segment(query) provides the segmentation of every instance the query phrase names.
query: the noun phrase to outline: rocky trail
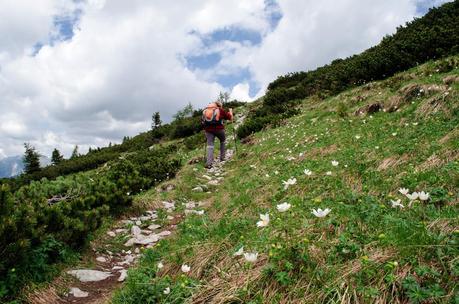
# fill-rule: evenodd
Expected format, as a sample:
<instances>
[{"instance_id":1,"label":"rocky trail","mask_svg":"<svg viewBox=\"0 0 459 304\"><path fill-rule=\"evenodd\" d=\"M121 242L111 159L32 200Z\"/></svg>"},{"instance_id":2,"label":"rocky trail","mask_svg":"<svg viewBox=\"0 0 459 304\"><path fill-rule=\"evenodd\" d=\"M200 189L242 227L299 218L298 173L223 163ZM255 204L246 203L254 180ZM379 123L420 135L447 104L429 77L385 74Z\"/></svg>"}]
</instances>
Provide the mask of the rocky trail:
<instances>
[{"instance_id":1,"label":"rocky trail","mask_svg":"<svg viewBox=\"0 0 459 304\"><path fill-rule=\"evenodd\" d=\"M84 256L80 266L68 270L53 281L47 288L35 291L27 296L28 301L33 304L66 303L107 303L110 299L112 294L128 276L128 269L136 264L145 248L152 248L162 239L167 238L173 235L178 223L189 214L204 215L206 203L190 201L182 202L180 208L175 201L163 201L154 208L147 210L138 216L123 219L118 222L100 238L91 243L91 252ZM203 182L191 187L193 192L204 192L211 193L209 188L218 186L223 180L225 175L223 162L216 161L213 167L197 178ZM164 185L157 191L175 191L174 186ZM227 150L227 161L233 157L233 150ZM166 213L165 219L160 219L159 213ZM195 174L200 174L198 169L194 167Z\"/></svg>"}]
</instances>

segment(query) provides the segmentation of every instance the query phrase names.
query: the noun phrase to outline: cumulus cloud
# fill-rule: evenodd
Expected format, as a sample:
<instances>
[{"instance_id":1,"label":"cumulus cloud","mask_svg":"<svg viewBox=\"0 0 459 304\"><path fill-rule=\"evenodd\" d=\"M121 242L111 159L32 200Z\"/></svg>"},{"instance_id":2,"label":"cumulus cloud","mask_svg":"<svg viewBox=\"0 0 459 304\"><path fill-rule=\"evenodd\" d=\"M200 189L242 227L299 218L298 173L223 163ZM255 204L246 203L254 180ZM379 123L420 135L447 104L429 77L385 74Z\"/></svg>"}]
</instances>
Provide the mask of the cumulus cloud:
<instances>
[{"instance_id":1,"label":"cumulus cloud","mask_svg":"<svg viewBox=\"0 0 459 304\"><path fill-rule=\"evenodd\" d=\"M312 69L338 57L344 57L363 50L376 43L386 34L394 32L396 27L416 16L416 0L367 1L363 0L319 1L279 0L276 6L273 1L255 0L251 1L239 0L204 1L96 0L77 1L61 0L41 0L39 5L30 0L5 0L0 2L0 127L0 156L22 154L24 142L31 142L41 152L48 155L56 147L68 155L76 144L83 151L90 147L102 146L148 129L152 113L159 110L166 121L178 110L190 102L199 108L217 96L220 90L229 90L233 98L249 100L255 82L261 89L258 94L262 94L267 84L279 75L292 71ZM256 33L262 39L259 43L243 40L224 40L208 41L214 32L226 29L235 29ZM210 67L190 69L187 61L189 56L213 54L221 55L218 63ZM235 77L249 70L244 79L235 79L235 84L230 86L219 81L219 77ZM70 27L70 40L63 25L58 22L63 19L72 20ZM279 23L273 27L272 13L282 13Z\"/></svg>"}]
</instances>

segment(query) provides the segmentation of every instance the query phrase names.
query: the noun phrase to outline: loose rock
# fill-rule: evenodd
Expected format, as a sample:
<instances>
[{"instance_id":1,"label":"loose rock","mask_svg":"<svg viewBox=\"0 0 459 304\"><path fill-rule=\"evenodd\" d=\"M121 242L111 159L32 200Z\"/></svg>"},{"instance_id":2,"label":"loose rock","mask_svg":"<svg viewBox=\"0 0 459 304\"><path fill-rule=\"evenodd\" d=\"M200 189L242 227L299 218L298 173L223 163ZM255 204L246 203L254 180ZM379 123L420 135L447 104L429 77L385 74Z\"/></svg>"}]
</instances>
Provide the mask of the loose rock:
<instances>
[{"instance_id":1,"label":"loose rock","mask_svg":"<svg viewBox=\"0 0 459 304\"><path fill-rule=\"evenodd\" d=\"M111 273L107 272L100 271L88 269L78 269L80 270L75 270L67 271L67 273L74 276L82 282L91 282L102 281L113 275Z\"/></svg>"}]
</instances>

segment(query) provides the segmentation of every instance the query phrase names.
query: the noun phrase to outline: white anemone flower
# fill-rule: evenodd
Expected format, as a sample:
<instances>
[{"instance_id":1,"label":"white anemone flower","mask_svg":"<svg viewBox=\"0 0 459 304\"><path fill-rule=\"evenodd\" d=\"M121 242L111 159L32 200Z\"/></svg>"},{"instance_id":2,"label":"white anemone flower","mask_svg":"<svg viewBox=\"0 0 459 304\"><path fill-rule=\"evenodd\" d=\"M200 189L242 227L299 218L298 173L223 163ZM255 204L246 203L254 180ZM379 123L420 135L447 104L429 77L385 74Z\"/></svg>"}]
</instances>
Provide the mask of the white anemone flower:
<instances>
[{"instance_id":1,"label":"white anemone flower","mask_svg":"<svg viewBox=\"0 0 459 304\"><path fill-rule=\"evenodd\" d=\"M313 214L317 217L322 218L328 215L331 211L331 209L327 208L323 210L320 208L316 209L318 210L313 209L312 211L312 215Z\"/></svg>"},{"instance_id":2,"label":"white anemone flower","mask_svg":"<svg viewBox=\"0 0 459 304\"><path fill-rule=\"evenodd\" d=\"M181 267L181 271L185 273L187 273L191 270L190 266L189 266L185 264L184 263Z\"/></svg>"},{"instance_id":3,"label":"white anemone flower","mask_svg":"<svg viewBox=\"0 0 459 304\"><path fill-rule=\"evenodd\" d=\"M332 172L331 171L327 171L326 174L327 176L331 176L332 174Z\"/></svg>"},{"instance_id":4,"label":"white anemone flower","mask_svg":"<svg viewBox=\"0 0 459 304\"><path fill-rule=\"evenodd\" d=\"M233 254L235 256L242 256L244 253L244 248L243 245L240 249Z\"/></svg>"},{"instance_id":5,"label":"white anemone flower","mask_svg":"<svg viewBox=\"0 0 459 304\"><path fill-rule=\"evenodd\" d=\"M163 292L165 295L171 294L170 293L170 287L168 287L164 289Z\"/></svg>"},{"instance_id":6,"label":"white anemone flower","mask_svg":"<svg viewBox=\"0 0 459 304\"><path fill-rule=\"evenodd\" d=\"M413 201L419 198L419 194L418 192L414 192L410 194L408 194L410 193L406 194L406 196L410 201Z\"/></svg>"},{"instance_id":7,"label":"white anemone flower","mask_svg":"<svg viewBox=\"0 0 459 304\"><path fill-rule=\"evenodd\" d=\"M305 169L304 172L305 175L310 176L312 175L312 171L308 169Z\"/></svg>"},{"instance_id":8,"label":"white anemone flower","mask_svg":"<svg viewBox=\"0 0 459 304\"><path fill-rule=\"evenodd\" d=\"M283 181L284 186L284 190L288 189L289 186L294 185L295 185L297 181L296 178L291 178L286 181Z\"/></svg>"},{"instance_id":9,"label":"white anemone flower","mask_svg":"<svg viewBox=\"0 0 459 304\"><path fill-rule=\"evenodd\" d=\"M402 209L403 207L404 209L404 205L402 203L401 205L401 200L399 199L395 201L393 200L391 200L391 202L392 208L396 208L398 207Z\"/></svg>"},{"instance_id":10,"label":"white anemone flower","mask_svg":"<svg viewBox=\"0 0 459 304\"><path fill-rule=\"evenodd\" d=\"M162 262L158 262L157 267L158 269L162 269L164 266Z\"/></svg>"},{"instance_id":11,"label":"white anemone flower","mask_svg":"<svg viewBox=\"0 0 459 304\"><path fill-rule=\"evenodd\" d=\"M355 137L357 140L361 138L361 136L359 135L355 135Z\"/></svg>"},{"instance_id":12,"label":"white anemone flower","mask_svg":"<svg viewBox=\"0 0 459 304\"><path fill-rule=\"evenodd\" d=\"M268 226L270 220L269 215L269 213L265 213L267 214L260 214L260 218L261 220L257 222L257 227L264 227Z\"/></svg>"},{"instance_id":13,"label":"white anemone flower","mask_svg":"<svg viewBox=\"0 0 459 304\"><path fill-rule=\"evenodd\" d=\"M398 191L402 194L406 196L409 192L409 189L405 188L400 188Z\"/></svg>"},{"instance_id":14,"label":"white anemone flower","mask_svg":"<svg viewBox=\"0 0 459 304\"><path fill-rule=\"evenodd\" d=\"M252 263L256 262L258 257L258 253L254 252L255 253L244 253L244 257L247 262L251 262Z\"/></svg>"},{"instance_id":15,"label":"white anemone flower","mask_svg":"<svg viewBox=\"0 0 459 304\"><path fill-rule=\"evenodd\" d=\"M286 202L279 204L276 206L278 211L280 212L284 212L290 209L291 208L291 204L290 204Z\"/></svg>"},{"instance_id":16,"label":"white anemone flower","mask_svg":"<svg viewBox=\"0 0 459 304\"><path fill-rule=\"evenodd\" d=\"M422 191L419 193L418 194L419 199L423 201L427 201L428 200L430 196L429 193L427 193L423 191Z\"/></svg>"},{"instance_id":17,"label":"white anemone flower","mask_svg":"<svg viewBox=\"0 0 459 304\"><path fill-rule=\"evenodd\" d=\"M338 166L339 164L339 162L335 160L334 160L331 162L333 166Z\"/></svg>"}]
</instances>

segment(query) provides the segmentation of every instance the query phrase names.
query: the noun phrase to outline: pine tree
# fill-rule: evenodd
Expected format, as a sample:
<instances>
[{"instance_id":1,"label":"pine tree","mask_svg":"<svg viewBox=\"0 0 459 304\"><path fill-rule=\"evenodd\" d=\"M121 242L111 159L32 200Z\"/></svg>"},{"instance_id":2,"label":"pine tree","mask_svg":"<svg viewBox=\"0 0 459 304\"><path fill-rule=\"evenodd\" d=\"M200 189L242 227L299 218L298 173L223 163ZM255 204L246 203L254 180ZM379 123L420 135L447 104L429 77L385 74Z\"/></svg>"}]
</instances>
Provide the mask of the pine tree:
<instances>
[{"instance_id":1,"label":"pine tree","mask_svg":"<svg viewBox=\"0 0 459 304\"><path fill-rule=\"evenodd\" d=\"M35 148L28 143L24 143L25 151L24 157L23 158L24 166L24 170L26 174L29 174L40 171L40 166L39 155Z\"/></svg>"},{"instance_id":2,"label":"pine tree","mask_svg":"<svg viewBox=\"0 0 459 304\"><path fill-rule=\"evenodd\" d=\"M76 145L74 149L70 158L72 159L77 157L81 155L79 154L78 149L78 145Z\"/></svg>"},{"instance_id":3,"label":"pine tree","mask_svg":"<svg viewBox=\"0 0 459 304\"><path fill-rule=\"evenodd\" d=\"M63 155L61 155L59 150L56 148L55 148L52 153L51 161L53 165L58 165L64 159Z\"/></svg>"},{"instance_id":4,"label":"pine tree","mask_svg":"<svg viewBox=\"0 0 459 304\"><path fill-rule=\"evenodd\" d=\"M152 117L152 130L154 130L161 126L162 122L160 117L160 113L159 112L155 112L153 116Z\"/></svg>"}]
</instances>

